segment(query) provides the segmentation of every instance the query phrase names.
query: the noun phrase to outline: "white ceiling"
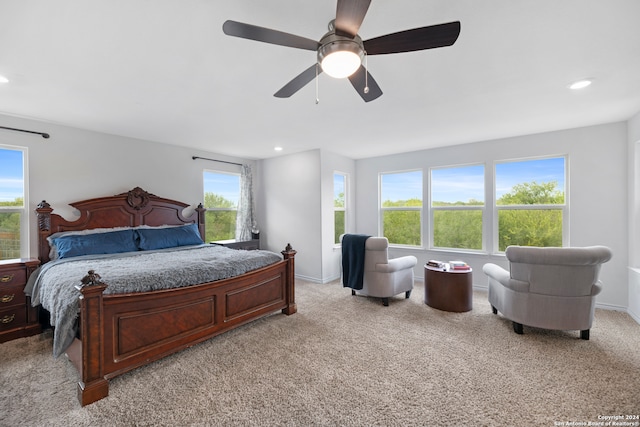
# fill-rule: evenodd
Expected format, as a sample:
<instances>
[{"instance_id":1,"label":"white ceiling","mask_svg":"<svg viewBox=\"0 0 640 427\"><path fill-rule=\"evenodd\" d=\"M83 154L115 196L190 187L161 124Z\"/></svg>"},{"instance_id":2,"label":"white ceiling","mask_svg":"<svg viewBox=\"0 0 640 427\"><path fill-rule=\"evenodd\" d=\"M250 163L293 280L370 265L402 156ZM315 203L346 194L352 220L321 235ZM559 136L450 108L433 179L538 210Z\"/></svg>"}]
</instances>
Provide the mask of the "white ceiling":
<instances>
[{"instance_id":1,"label":"white ceiling","mask_svg":"<svg viewBox=\"0 0 640 427\"><path fill-rule=\"evenodd\" d=\"M385 94L377 100L365 104L348 82L321 75L318 82L320 103L316 104L316 84L312 82L289 99L274 98L274 93L315 61L315 52L262 43L223 35L222 23L229 19L274 29L317 40L327 31L327 23L335 17L336 0L55 0L0 0L0 73L11 81L0 85L0 113L101 132L191 147L229 155L256 159L321 148L356 159L441 146L625 120L640 111L640 0L373 0L359 33L364 40L397 31L459 20L462 28L458 41L452 47L416 52L368 57L368 68ZM568 83L586 77L594 78L594 84L580 92L567 90ZM280 154L272 150L275 145L285 148Z\"/></svg>"}]
</instances>

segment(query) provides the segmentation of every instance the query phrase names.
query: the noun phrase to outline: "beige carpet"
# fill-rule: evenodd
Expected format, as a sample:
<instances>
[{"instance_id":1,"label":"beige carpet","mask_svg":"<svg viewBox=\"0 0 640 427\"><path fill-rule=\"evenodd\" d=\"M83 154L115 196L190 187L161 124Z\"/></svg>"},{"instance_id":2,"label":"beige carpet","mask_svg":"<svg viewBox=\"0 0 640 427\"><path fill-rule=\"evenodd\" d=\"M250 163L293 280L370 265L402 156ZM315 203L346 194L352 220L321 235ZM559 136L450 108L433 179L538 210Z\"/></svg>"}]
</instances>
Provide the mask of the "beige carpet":
<instances>
[{"instance_id":1,"label":"beige carpet","mask_svg":"<svg viewBox=\"0 0 640 427\"><path fill-rule=\"evenodd\" d=\"M76 399L77 374L65 358L52 359L50 333L0 344L0 425L5 426L125 426L188 425L253 426L287 425L292 426L439 426L460 425L483 426L554 426L569 422L588 423L602 420L598 417L640 414L640 327L626 313L598 310L590 341L579 340L579 332L554 332L525 327L525 335L515 335L510 322L492 313L484 292L474 292L474 309L467 313L447 313L424 305L422 284L418 282L410 299L395 297L387 308L375 299L352 295L337 283L322 285L298 281L296 291L298 313L289 317L278 313L110 381L110 397L81 409Z\"/></svg>"}]
</instances>

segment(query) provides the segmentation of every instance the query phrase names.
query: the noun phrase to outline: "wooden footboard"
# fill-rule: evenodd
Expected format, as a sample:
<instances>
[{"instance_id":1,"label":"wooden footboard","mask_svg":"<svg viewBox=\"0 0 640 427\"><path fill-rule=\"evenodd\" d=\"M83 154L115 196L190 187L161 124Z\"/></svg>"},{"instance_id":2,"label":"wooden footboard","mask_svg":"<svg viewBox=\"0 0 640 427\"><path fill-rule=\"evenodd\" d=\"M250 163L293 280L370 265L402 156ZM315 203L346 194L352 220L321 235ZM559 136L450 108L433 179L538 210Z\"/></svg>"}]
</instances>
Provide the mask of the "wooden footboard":
<instances>
[{"instance_id":1,"label":"wooden footboard","mask_svg":"<svg viewBox=\"0 0 640 427\"><path fill-rule=\"evenodd\" d=\"M278 263L234 278L183 288L133 294L102 295L108 284L101 283L95 276L83 279L84 284L78 287L81 293L81 337L67 350L67 354L80 373L81 380L78 384L78 398L82 406L92 403L107 396L109 391L109 379L203 341L251 321L279 310L288 315L296 312L294 281L294 257L297 252L289 246L282 252L284 259Z\"/></svg>"}]
</instances>

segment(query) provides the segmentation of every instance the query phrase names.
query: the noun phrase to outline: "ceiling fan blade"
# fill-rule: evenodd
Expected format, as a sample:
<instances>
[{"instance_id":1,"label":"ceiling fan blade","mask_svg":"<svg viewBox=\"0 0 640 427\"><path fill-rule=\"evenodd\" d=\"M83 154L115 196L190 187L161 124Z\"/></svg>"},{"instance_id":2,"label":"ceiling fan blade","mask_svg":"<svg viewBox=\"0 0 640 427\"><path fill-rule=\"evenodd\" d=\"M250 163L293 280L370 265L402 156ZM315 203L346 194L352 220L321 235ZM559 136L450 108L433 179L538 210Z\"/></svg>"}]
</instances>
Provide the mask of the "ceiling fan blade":
<instances>
[{"instance_id":1,"label":"ceiling fan blade","mask_svg":"<svg viewBox=\"0 0 640 427\"><path fill-rule=\"evenodd\" d=\"M372 55L396 53L416 51L420 50L443 47L453 45L459 36L461 26L459 21L453 22L403 31L374 38L363 42L365 50L368 55Z\"/></svg>"},{"instance_id":2,"label":"ceiling fan blade","mask_svg":"<svg viewBox=\"0 0 640 427\"><path fill-rule=\"evenodd\" d=\"M383 93L377 83L364 67L361 65L357 71L349 77L350 82L365 102L369 102L376 99L382 95ZM365 88L368 87L368 91L365 94Z\"/></svg>"},{"instance_id":3,"label":"ceiling fan blade","mask_svg":"<svg viewBox=\"0 0 640 427\"><path fill-rule=\"evenodd\" d=\"M287 98L293 95L303 87L314 79L318 75L323 72L322 71L321 67L317 67L317 63L316 63L304 71L288 83L277 92L273 96L280 98Z\"/></svg>"},{"instance_id":4,"label":"ceiling fan blade","mask_svg":"<svg viewBox=\"0 0 640 427\"><path fill-rule=\"evenodd\" d=\"M309 50L316 51L320 45L317 41L283 32L266 28L238 22L227 19L223 25L223 32L227 35L284 46Z\"/></svg>"},{"instance_id":5,"label":"ceiling fan blade","mask_svg":"<svg viewBox=\"0 0 640 427\"><path fill-rule=\"evenodd\" d=\"M371 0L338 0L335 23L336 34L342 36L347 36L352 38L356 36L362 23L371 2Z\"/></svg>"}]
</instances>

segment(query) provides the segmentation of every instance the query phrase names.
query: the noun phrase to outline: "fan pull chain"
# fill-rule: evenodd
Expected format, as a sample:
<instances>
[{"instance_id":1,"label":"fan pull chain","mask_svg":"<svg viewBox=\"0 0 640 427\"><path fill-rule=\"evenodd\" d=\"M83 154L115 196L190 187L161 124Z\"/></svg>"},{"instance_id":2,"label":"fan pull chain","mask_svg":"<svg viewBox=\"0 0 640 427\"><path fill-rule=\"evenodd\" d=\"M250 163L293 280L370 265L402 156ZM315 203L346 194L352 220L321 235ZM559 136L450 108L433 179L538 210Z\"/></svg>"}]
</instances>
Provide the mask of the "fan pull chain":
<instances>
[{"instance_id":1,"label":"fan pull chain","mask_svg":"<svg viewBox=\"0 0 640 427\"><path fill-rule=\"evenodd\" d=\"M315 68L316 74L315 82L316 90L316 100L315 102L317 106L319 103L319 94L318 75L319 75L318 70L319 65L320 64L316 63L316 70Z\"/></svg>"},{"instance_id":2,"label":"fan pull chain","mask_svg":"<svg viewBox=\"0 0 640 427\"><path fill-rule=\"evenodd\" d=\"M365 82L364 93L367 94L369 93L368 80L368 58L366 50L365 52L364 50L365 68Z\"/></svg>"}]
</instances>

